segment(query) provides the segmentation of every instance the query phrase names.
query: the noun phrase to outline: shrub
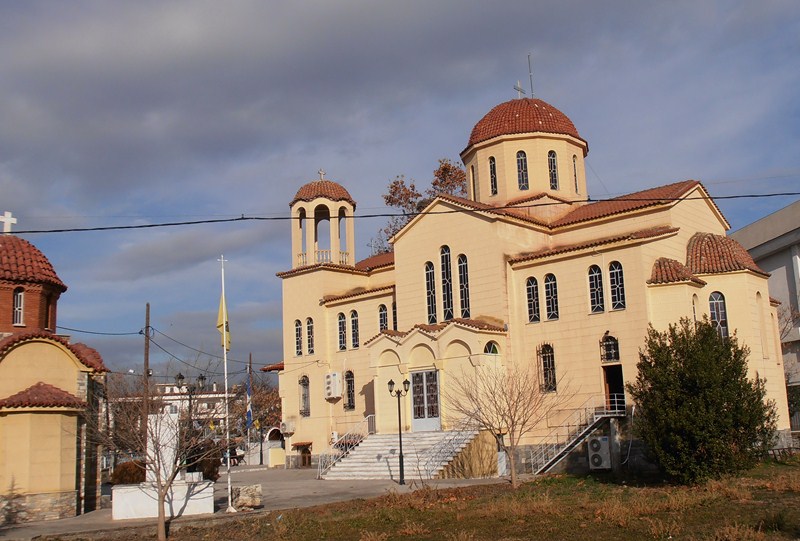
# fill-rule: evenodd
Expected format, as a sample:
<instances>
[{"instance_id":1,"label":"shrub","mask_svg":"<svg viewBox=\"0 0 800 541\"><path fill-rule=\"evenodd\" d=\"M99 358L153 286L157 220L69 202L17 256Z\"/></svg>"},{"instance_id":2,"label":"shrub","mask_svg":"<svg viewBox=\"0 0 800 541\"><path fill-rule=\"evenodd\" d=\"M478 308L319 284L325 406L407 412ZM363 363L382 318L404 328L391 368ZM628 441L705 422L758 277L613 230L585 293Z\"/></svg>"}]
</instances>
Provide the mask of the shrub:
<instances>
[{"instance_id":1,"label":"shrub","mask_svg":"<svg viewBox=\"0 0 800 541\"><path fill-rule=\"evenodd\" d=\"M145 472L144 463L141 461L129 461L117 465L112 474L110 481L112 485L123 484L134 484L143 483L145 480Z\"/></svg>"}]
</instances>

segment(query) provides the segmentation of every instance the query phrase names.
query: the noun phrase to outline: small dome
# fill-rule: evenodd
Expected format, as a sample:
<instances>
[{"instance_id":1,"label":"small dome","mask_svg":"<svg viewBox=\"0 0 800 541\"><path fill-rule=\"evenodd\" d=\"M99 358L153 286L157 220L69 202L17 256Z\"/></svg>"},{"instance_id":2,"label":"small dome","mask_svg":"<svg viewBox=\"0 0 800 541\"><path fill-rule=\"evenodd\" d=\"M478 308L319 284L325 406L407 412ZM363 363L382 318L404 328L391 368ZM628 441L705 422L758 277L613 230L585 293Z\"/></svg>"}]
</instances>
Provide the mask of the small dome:
<instances>
[{"instance_id":1,"label":"small dome","mask_svg":"<svg viewBox=\"0 0 800 541\"><path fill-rule=\"evenodd\" d=\"M29 242L13 235L0 235L0 280L15 282L50 284L66 292L67 287L60 279L49 261L42 252Z\"/></svg>"},{"instance_id":2,"label":"small dome","mask_svg":"<svg viewBox=\"0 0 800 541\"><path fill-rule=\"evenodd\" d=\"M687 267L694 274L722 273L743 270L748 270L768 276L766 272L759 268L750 255L738 242L728 237L707 233L698 232L691 237L687 246Z\"/></svg>"},{"instance_id":3,"label":"small dome","mask_svg":"<svg viewBox=\"0 0 800 541\"><path fill-rule=\"evenodd\" d=\"M565 114L542 100L534 98L521 98L508 101L496 106L475 125L471 133L467 147L471 146L498 136L536 132L556 133L571 136L583 141L573 123Z\"/></svg>"},{"instance_id":4,"label":"small dome","mask_svg":"<svg viewBox=\"0 0 800 541\"><path fill-rule=\"evenodd\" d=\"M334 201L347 201L355 208L356 204L347 190L340 184L330 180L323 179L312 181L302 186L297 192L290 204L290 206L294 205L297 201L303 201L308 202L318 198L325 198Z\"/></svg>"}]
</instances>

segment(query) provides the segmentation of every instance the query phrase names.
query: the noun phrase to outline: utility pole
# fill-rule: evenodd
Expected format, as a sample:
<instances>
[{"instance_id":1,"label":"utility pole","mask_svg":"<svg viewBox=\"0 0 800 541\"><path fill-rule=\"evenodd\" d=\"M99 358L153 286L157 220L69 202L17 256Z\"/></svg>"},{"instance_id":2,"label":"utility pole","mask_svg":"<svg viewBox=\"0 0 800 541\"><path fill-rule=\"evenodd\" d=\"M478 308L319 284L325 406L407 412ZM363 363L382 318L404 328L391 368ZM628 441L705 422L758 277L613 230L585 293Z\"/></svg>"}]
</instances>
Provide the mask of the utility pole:
<instances>
[{"instance_id":1,"label":"utility pole","mask_svg":"<svg viewBox=\"0 0 800 541\"><path fill-rule=\"evenodd\" d=\"M150 303L146 303L146 312L144 332L144 347L143 386L142 431L142 437L143 451L145 451L147 442L147 430L149 410L149 377L150 373L149 364L150 332Z\"/></svg>"}]
</instances>

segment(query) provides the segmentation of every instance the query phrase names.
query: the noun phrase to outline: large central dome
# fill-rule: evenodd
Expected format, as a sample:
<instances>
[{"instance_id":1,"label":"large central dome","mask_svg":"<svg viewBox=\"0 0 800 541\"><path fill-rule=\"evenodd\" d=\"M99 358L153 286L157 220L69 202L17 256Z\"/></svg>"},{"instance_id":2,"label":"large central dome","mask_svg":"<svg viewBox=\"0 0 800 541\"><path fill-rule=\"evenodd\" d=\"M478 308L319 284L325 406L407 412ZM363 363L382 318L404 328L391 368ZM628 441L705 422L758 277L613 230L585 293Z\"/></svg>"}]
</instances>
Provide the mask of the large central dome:
<instances>
[{"instance_id":1,"label":"large central dome","mask_svg":"<svg viewBox=\"0 0 800 541\"><path fill-rule=\"evenodd\" d=\"M0 280L15 282L25 282L47 284L53 285L62 291L66 291L67 287L59 278L49 260L30 242L12 235L0 235Z\"/></svg>"},{"instance_id":2,"label":"large central dome","mask_svg":"<svg viewBox=\"0 0 800 541\"><path fill-rule=\"evenodd\" d=\"M496 106L479 121L472 130L467 147L498 136L537 132L553 133L571 136L583 141L573 123L565 114L542 100L534 98L521 98L508 101Z\"/></svg>"}]
</instances>

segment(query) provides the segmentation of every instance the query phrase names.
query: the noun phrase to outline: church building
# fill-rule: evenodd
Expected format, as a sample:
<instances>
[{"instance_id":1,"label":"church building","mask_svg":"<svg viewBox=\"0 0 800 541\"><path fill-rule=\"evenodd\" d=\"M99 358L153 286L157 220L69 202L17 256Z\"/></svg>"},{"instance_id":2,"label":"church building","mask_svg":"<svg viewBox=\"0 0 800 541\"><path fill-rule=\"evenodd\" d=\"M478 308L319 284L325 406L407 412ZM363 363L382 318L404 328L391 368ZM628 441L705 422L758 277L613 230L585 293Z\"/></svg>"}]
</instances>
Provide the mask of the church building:
<instances>
[{"instance_id":1,"label":"church building","mask_svg":"<svg viewBox=\"0 0 800 541\"><path fill-rule=\"evenodd\" d=\"M535 367L541 393L559 393L567 385L570 393L561 415L548 419L522 442L535 447L569 414L595 398L600 403L626 405L625 384L633 381L648 325L662 331L681 318L710 318L723 336L735 333L750 349L750 375L767 379L768 398L776 402L779 430L788 430L787 404L776 318L776 302L770 298L766 274L740 245L726 236L729 224L700 181L685 180L602 201L588 202L585 162L590 146L567 115L540 99L520 98L497 105L476 123L460 156L467 174L468 197L441 194L389 240L394 250L356 261L353 219L357 205L343 184L323 178L302 185L290 203L292 257L291 268L278 274L283 286L283 362L263 368L278 372L289 466L310 465L337 448L343 435L355 432L398 435L398 401L388 392L388 382L409 382L408 397L399 402L402 433L446 433L457 428L459 419L447 406L448 387L454 374L491 362L501 368L524 365Z\"/></svg>"},{"instance_id":2,"label":"church building","mask_svg":"<svg viewBox=\"0 0 800 541\"><path fill-rule=\"evenodd\" d=\"M106 368L98 352L84 344L72 343L68 337L56 334L57 304L60 296L67 289L48 260L34 245L23 239L9 234L0 235L0 487L0 502L6 522L64 518L99 508L100 490L100 474L98 448L91 435L98 423L86 423L83 416L89 406L99 400Z\"/></svg>"}]
</instances>

